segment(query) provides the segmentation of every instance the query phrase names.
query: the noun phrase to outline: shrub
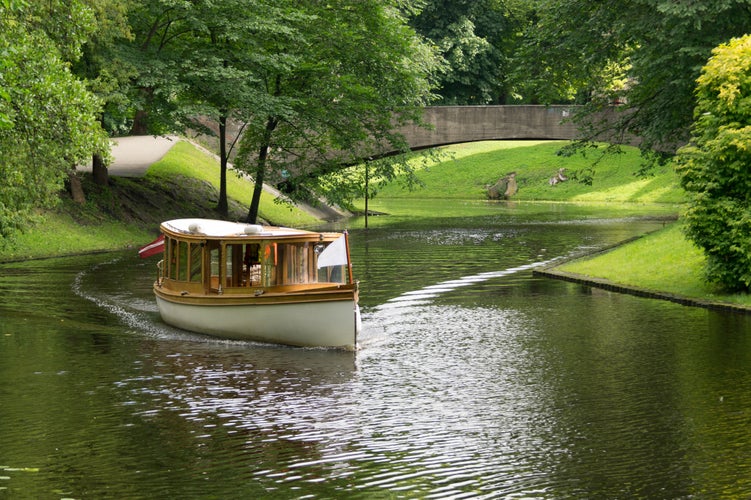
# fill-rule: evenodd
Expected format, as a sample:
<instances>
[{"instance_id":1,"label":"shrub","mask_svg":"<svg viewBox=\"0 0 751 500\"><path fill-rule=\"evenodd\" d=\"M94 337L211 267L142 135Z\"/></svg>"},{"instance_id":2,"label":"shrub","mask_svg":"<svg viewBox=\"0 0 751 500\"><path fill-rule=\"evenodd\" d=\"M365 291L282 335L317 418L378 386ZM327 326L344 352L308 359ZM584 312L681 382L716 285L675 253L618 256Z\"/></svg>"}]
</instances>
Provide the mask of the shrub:
<instances>
[{"instance_id":1,"label":"shrub","mask_svg":"<svg viewBox=\"0 0 751 500\"><path fill-rule=\"evenodd\" d=\"M697 83L697 106L694 113L695 120L690 143L679 150L676 162L682 185L689 194L689 203L686 215L686 234L705 252L707 259L707 277L710 282L715 282L730 290L748 290L751 285L751 36L747 35L715 48Z\"/></svg>"}]
</instances>

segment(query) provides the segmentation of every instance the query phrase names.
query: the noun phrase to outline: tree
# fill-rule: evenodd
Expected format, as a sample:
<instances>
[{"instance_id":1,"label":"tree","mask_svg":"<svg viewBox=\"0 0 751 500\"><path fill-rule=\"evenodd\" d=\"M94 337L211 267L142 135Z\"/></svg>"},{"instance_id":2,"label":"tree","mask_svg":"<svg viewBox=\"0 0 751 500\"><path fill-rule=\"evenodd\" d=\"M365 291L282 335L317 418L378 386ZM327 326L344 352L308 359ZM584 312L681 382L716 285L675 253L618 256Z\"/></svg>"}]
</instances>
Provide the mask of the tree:
<instances>
[{"instance_id":1,"label":"tree","mask_svg":"<svg viewBox=\"0 0 751 500\"><path fill-rule=\"evenodd\" d=\"M228 210L227 185L228 161L238 137L230 141L227 134L228 124L233 118L238 119L238 109L253 108L255 100L257 80L253 73L253 63L247 59L247 41L259 38L268 30L275 31L280 19L262 17L256 4L247 0L225 0L221 2L194 3L195 9L192 15L192 36L183 46L181 70L181 79L185 84L185 100L193 105L196 112L214 119L218 124L220 168L220 183L217 211L226 217ZM241 131L245 126L241 123L239 127Z\"/></svg>"},{"instance_id":2,"label":"tree","mask_svg":"<svg viewBox=\"0 0 751 500\"><path fill-rule=\"evenodd\" d=\"M522 86L525 92L538 94L542 102L549 102L565 92L579 96L592 127L589 138L594 138L606 128L610 130L612 141L622 140L631 135L641 138L641 147L646 151L655 150L671 153L688 139L695 101L693 93L695 82L713 47L733 36L739 36L751 30L751 11L746 0L710 0L699 2L684 0L616 0L610 1L538 0L526 36L526 44L518 63L520 79L533 75L528 84ZM619 104L616 120L600 121L595 119L603 110L612 109L615 102Z\"/></svg>"},{"instance_id":3,"label":"tree","mask_svg":"<svg viewBox=\"0 0 751 500\"><path fill-rule=\"evenodd\" d=\"M226 216L228 209L226 182L228 162L234 142L229 144L226 133L228 121L236 116L238 109L254 107L255 78L249 68L255 63L248 59L248 49L268 31L278 30L278 16L264 10L264 4L251 0L198 0L190 2L176 2L169 0L142 1L135 1L130 13L134 41L125 45L120 51L134 69L133 87L136 91L131 97L136 109L131 132L140 134L195 130L213 134L212 129L204 125L203 118L209 118L219 124L220 186L217 211Z\"/></svg>"},{"instance_id":4,"label":"tree","mask_svg":"<svg viewBox=\"0 0 751 500\"><path fill-rule=\"evenodd\" d=\"M751 148L751 34L716 47L710 60L704 67L696 88L697 103L691 142L679 150L677 163L682 185L690 195L689 207L684 216L687 236L704 250L707 260L707 278L731 290L748 290L751 286Z\"/></svg>"},{"instance_id":5,"label":"tree","mask_svg":"<svg viewBox=\"0 0 751 500\"><path fill-rule=\"evenodd\" d=\"M111 136L119 136L124 134L124 116L129 103L127 96L130 78L134 75L133 69L122 60L117 52L118 42L130 40L131 36L127 18L127 9L130 3L119 0L84 0L91 12L89 29L91 33L81 50L81 57L75 59L72 68L73 73L86 83L88 88L102 103L102 111L98 117L102 127ZM96 151L92 156L92 176L95 183L101 185L108 185L107 158Z\"/></svg>"},{"instance_id":6,"label":"tree","mask_svg":"<svg viewBox=\"0 0 751 500\"><path fill-rule=\"evenodd\" d=\"M0 7L0 132L0 235L5 241L27 224L35 208L52 206L73 165L80 164L97 151L104 153L109 150L106 137L96 119L100 104L87 90L84 84L72 75L66 60L78 55L87 30L69 31L70 26L86 26L88 10L79 2L4 2ZM62 19L49 20L50 10L66 11Z\"/></svg>"},{"instance_id":7,"label":"tree","mask_svg":"<svg viewBox=\"0 0 751 500\"><path fill-rule=\"evenodd\" d=\"M440 72L437 92L440 96L440 104L497 104L506 102L511 70L509 60L522 26L525 15L523 4L516 5L513 1L491 0L429 0L421 10L409 22L417 32L432 42L437 48L444 61Z\"/></svg>"},{"instance_id":8,"label":"tree","mask_svg":"<svg viewBox=\"0 0 751 500\"><path fill-rule=\"evenodd\" d=\"M213 15L205 9L205 5L216 4L218 13L223 2L212 2L208 0L185 1L163 0L133 0L127 12L132 38L118 45L115 51L118 58L130 71L128 91L128 121L131 135L164 134L187 130L193 122L194 110L189 102L184 99L186 84L182 79L184 72L184 56L189 52L196 30L195 23L200 23L199 14Z\"/></svg>"},{"instance_id":9,"label":"tree","mask_svg":"<svg viewBox=\"0 0 751 500\"><path fill-rule=\"evenodd\" d=\"M434 54L409 28L399 5L406 2L375 0L312 0L304 2L268 2L262 15L266 19L276 19L278 24L259 37L245 39L247 63L258 83L256 96L241 111L246 126L237 157L237 165L254 177L255 187L247 218L248 222L256 222L263 182L285 183L287 195L293 199L308 199L320 186L320 180L326 175L387 151L408 149L404 137L392 131L402 123L419 121L421 108L430 100L430 76L434 69ZM331 199L352 189L342 185L328 193Z\"/></svg>"}]
</instances>

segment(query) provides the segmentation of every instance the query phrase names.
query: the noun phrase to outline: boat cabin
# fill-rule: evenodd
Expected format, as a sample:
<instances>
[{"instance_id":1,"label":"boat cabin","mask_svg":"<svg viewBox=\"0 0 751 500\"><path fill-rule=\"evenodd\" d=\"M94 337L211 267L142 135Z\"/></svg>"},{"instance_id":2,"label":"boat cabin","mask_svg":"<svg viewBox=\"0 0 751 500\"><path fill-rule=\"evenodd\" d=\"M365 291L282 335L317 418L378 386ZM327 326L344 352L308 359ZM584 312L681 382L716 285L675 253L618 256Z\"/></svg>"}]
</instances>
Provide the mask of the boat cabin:
<instances>
[{"instance_id":1,"label":"boat cabin","mask_svg":"<svg viewBox=\"0 0 751 500\"><path fill-rule=\"evenodd\" d=\"M165 238L165 257L160 266L159 284L193 294L240 294L290 291L299 288L325 288L352 283L351 270L345 236L338 233L319 233L293 229L204 220L182 219L163 223L161 228Z\"/></svg>"}]
</instances>

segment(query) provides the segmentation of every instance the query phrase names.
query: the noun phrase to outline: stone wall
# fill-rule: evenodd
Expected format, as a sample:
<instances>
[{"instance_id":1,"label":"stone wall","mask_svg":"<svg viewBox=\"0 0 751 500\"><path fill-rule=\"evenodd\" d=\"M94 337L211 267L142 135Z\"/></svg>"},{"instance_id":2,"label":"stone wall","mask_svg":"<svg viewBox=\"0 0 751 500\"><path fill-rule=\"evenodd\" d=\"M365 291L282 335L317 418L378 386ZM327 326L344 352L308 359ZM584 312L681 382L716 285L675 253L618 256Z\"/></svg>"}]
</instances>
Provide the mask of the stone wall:
<instances>
[{"instance_id":1,"label":"stone wall","mask_svg":"<svg viewBox=\"0 0 751 500\"><path fill-rule=\"evenodd\" d=\"M578 137L578 131L575 125L568 120L573 106L510 105L512 106L438 106L425 108L423 119L433 127L431 131L413 125L401 129L413 149L442 145L485 140L532 139L570 140Z\"/></svg>"}]
</instances>

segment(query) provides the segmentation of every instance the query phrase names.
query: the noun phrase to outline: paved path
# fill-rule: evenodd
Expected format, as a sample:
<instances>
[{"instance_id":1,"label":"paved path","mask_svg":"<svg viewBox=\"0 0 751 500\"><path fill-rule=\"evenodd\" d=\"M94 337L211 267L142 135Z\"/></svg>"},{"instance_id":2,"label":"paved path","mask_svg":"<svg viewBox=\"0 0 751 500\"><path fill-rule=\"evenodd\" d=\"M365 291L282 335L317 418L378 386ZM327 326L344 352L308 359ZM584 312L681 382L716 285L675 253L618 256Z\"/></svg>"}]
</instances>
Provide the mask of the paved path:
<instances>
[{"instance_id":1,"label":"paved path","mask_svg":"<svg viewBox=\"0 0 751 500\"><path fill-rule=\"evenodd\" d=\"M181 138L174 136L150 136L130 136L110 139L112 144L111 151L113 161L108 167L109 175L125 177L138 177L144 175L150 165L160 160ZM93 165L89 164L77 167L77 171L91 172Z\"/></svg>"},{"instance_id":2,"label":"paved path","mask_svg":"<svg viewBox=\"0 0 751 500\"><path fill-rule=\"evenodd\" d=\"M151 164L155 163L161 159L180 139L174 136L163 137L159 136L128 136L130 137L112 138L112 151L113 161L108 168L110 176L133 177L142 176Z\"/></svg>"}]
</instances>

